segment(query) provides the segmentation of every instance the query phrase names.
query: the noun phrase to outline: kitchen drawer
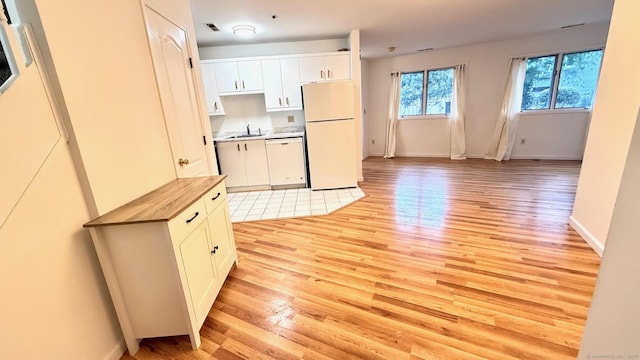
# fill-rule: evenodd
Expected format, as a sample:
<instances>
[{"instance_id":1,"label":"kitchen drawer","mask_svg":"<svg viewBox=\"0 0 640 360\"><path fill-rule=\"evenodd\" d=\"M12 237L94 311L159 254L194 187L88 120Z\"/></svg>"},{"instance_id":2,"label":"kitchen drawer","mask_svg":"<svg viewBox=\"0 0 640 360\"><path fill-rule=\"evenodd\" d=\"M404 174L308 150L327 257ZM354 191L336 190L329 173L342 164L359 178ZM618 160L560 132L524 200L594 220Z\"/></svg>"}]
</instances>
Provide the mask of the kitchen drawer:
<instances>
[{"instance_id":1,"label":"kitchen drawer","mask_svg":"<svg viewBox=\"0 0 640 360\"><path fill-rule=\"evenodd\" d=\"M225 202L226 200L226 188L223 183L222 183L211 189L206 195L205 193L204 198L207 214L211 214L215 210L217 206Z\"/></svg>"},{"instance_id":2,"label":"kitchen drawer","mask_svg":"<svg viewBox=\"0 0 640 360\"><path fill-rule=\"evenodd\" d=\"M204 199L200 197L200 199L183 211L168 223L169 229L171 236L174 241L181 241L201 224L207 217L206 207Z\"/></svg>"}]
</instances>

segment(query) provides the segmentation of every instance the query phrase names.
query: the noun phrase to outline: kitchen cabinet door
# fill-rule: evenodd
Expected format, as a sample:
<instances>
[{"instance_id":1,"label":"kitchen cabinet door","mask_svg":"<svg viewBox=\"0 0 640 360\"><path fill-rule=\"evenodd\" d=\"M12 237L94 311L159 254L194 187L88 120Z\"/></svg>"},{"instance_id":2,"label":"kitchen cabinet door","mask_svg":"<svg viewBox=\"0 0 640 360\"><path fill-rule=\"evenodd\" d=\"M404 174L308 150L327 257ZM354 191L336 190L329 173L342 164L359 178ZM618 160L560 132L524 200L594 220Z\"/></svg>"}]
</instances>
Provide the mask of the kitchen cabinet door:
<instances>
[{"instance_id":1,"label":"kitchen cabinet door","mask_svg":"<svg viewBox=\"0 0 640 360\"><path fill-rule=\"evenodd\" d=\"M225 62L215 63L214 65L216 77L217 89L221 93L237 92L240 88L237 63L233 61L229 62Z\"/></svg>"},{"instance_id":2,"label":"kitchen cabinet door","mask_svg":"<svg viewBox=\"0 0 640 360\"><path fill-rule=\"evenodd\" d=\"M350 63L350 57L349 53L341 55L333 55L325 57L326 80L347 80L351 78Z\"/></svg>"},{"instance_id":3,"label":"kitchen cabinet door","mask_svg":"<svg viewBox=\"0 0 640 360\"><path fill-rule=\"evenodd\" d=\"M264 87L265 105L267 110L277 110L282 108L284 104L283 93L283 84L281 70L280 60L276 59L262 60L262 71L264 83Z\"/></svg>"},{"instance_id":4,"label":"kitchen cabinet door","mask_svg":"<svg viewBox=\"0 0 640 360\"><path fill-rule=\"evenodd\" d=\"M190 298L195 314L197 323L202 323L211 308L212 298L214 295L214 287L217 282L217 276L215 264L212 261L212 257L210 245L210 232L206 220L190 235L180 245L180 254L189 291Z\"/></svg>"},{"instance_id":5,"label":"kitchen cabinet door","mask_svg":"<svg viewBox=\"0 0 640 360\"><path fill-rule=\"evenodd\" d=\"M252 141L245 141L242 148L245 152L246 156L245 161L247 185L251 186L254 185L264 185L269 184L269 174L267 158L265 144L265 140L254 140Z\"/></svg>"},{"instance_id":6,"label":"kitchen cabinet door","mask_svg":"<svg viewBox=\"0 0 640 360\"><path fill-rule=\"evenodd\" d=\"M325 80L326 74L324 69L325 65L325 61L324 56L312 56L308 57L299 57L300 81L303 83L311 82L315 82Z\"/></svg>"},{"instance_id":7,"label":"kitchen cabinet door","mask_svg":"<svg viewBox=\"0 0 640 360\"><path fill-rule=\"evenodd\" d=\"M201 68L203 77L203 82L208 112L209 115L224 115L224 109L222 105L218 91L215 72L215 65L211 63L205 63L201 64Z\"/></svg>"},{"instance_id":8,"label":"kitchen cabinet door","mask_svg":"<svg viewBox=\"0 0 640 360\"><path fill-rule=\"evenodd\" d=\"M221 174L227 175L225 182L228 187L245 186L247 185L247 178L245 168L245 150L240 141L235 141L231 142L218 142L216 146L217 150L218 162L219 160Z\"/></svg>"},{"instance_id":9,"label":"kitchen cabinet door","mask_svg":"<svg viewBox=\"0 0 640 360\"><path fill-rule=\"evenodd\" d=\"M261 61L257 60L251 61L241 61L237 62L237 67L239 78L239 85L240 91L248 91L246 92L263 90L264 87L262 73Z\"/></svg>"},{"instance_id":10,"label":"kitchen cabinet door","mask_svg":"<svg viewBox=\"0 0 640 360\"><path fill-rule=\"evenodd\" d=\"M302 101L299 60L298 58L286 58L280 60L281 75L282 91L284 99L283 100L285 108L298 109L302 109Z\"/></svg>"},{"instance_id":11,"label":"kitchen cabinet door","mask_svg":"<svg viewBox=\"0 0 640 360\"><path fill-rule=\"evenodd\" d=\"M215 264L217 273L226 273L227 269L229 269L236 258L235 242L233 238L233 232L230 225L230 217L228 207L226 203L222 203L209 215L208 222L211 237L211 241L214 263Z\"/></svg>"}]
</instances>

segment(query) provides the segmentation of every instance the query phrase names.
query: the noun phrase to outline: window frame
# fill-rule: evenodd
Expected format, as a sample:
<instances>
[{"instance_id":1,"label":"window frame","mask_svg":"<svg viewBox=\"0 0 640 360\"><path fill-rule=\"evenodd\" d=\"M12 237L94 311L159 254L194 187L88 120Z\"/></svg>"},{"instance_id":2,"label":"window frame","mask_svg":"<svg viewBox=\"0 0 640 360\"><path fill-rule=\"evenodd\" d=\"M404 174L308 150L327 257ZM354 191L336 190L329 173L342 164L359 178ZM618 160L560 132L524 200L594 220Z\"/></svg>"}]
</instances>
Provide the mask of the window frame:
<instances>
[{"instance_id":1,"label":"window frame","mask_svg":"<svg viewBox=\"0 0 640 360\"><path fill-rule=\"evenodd\" d=\"M446 119L450 118L450 114L426 114L428 90L428 85L429 72L433 71L446 70L450 69L455 70L455 65L450 65L452 66L447 66L417 70L405 71L400 71L399 74L400 78L399 80L401 85L402 74L423 73L422 96L422 106L420 115L412 115L400 116L398 112L397 117L396 115L397 120L413 120L436 119ZM401 91L399 91L398 104L399 109L401 98Z\"/></svg>"},{"instance_id":2,"label":"window frame","mask_svg":"<svg viewBox=\"0 0 640 360\"><path fill-rule=\"evenodd\" d=\"M530 59L555 56L555 66L553 74L550 104L548 108L538 109L520 109L520 113L526 114L533 113L541 114L542 113L582 112L592 112L593 102L595 95L595 90L592 100L591 107L576 107L556 108L556 104L559 85L562 72L562 64L565 56L596 51L602 51L604 56L605 47L597 47L588 49L553 53L544 55L529 56L525 57L526 61ZM596 82L596 90L598 84L603 61L601 60L598 72L598 78Z\"/></svg>"},{"instance_id":3,"label":"window frame","mask_svg":"<svg viewBox=\"0 0 640 360\"><path fill-rule=\"evenodd\" d=\"M9 40L7 32L7 28L9 28L9 17L6 22L3 18L8 14L8 10L4 8L4 1L0 5L0 9L3 13L0 21L0 43L4 51L10 70L11 70L11 74L4 83L0 84L0 97L8 89L17 78L19 74L19 69L17 65L15 56Z\"/></svg>"}]
</instances>

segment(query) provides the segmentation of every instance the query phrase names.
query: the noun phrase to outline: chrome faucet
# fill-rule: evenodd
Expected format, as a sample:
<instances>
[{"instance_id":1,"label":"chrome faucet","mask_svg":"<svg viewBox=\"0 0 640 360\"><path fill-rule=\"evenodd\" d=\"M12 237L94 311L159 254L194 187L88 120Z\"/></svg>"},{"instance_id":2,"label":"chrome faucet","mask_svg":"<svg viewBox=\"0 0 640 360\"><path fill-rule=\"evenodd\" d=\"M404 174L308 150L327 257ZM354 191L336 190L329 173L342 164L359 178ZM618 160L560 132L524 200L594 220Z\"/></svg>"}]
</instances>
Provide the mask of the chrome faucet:
<instances>
[{"instance_id":1,"label":"chrome faucet","mask_svg":"<svg viewBox=\"0 0 640 360\"><path fill-rule=\"evenodd\" d=\"M247 135L250 135L250 124L247 124L246 128L247 130Z\"/></svg>"}]
</instances>

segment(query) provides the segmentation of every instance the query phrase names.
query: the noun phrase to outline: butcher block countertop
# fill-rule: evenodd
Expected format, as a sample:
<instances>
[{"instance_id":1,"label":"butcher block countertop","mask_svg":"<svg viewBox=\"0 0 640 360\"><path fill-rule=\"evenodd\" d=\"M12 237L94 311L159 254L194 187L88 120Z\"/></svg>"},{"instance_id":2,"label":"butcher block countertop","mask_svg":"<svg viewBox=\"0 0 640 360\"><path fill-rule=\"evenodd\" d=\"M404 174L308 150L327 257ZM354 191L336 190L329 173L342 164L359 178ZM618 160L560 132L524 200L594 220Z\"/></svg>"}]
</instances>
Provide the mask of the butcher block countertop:
<instances>
[{"instance_id":1,"label":"butcher block countertop","mask_svg":"<svg viewBox=\"0 0 640 360\"><path fill-rule=\"evenodd\" d=\"M109 212L83 225L85 227L94 227L111 225L167 221L172 219L225 179L226 175L220 176L213 176L186 178L177 179L120 207Z\"/></svg>"}]
</instances>

